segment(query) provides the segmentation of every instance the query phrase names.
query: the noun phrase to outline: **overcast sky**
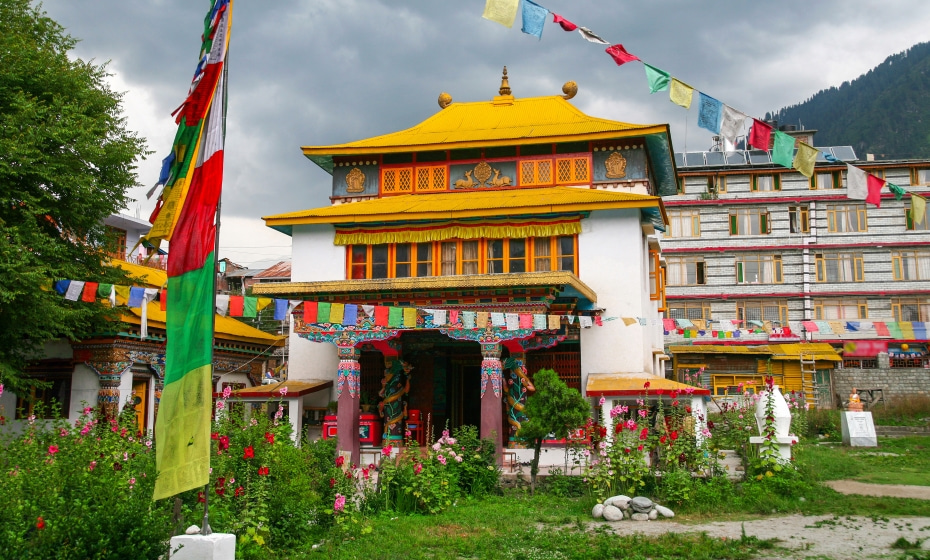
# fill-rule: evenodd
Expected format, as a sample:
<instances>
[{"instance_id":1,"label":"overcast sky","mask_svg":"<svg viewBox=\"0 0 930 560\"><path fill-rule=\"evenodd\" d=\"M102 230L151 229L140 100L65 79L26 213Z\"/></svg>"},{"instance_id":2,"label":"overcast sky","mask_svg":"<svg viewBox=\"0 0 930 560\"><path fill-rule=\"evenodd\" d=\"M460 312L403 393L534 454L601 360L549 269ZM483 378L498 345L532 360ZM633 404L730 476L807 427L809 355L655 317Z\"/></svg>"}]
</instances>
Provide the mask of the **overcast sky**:
<instances>
[{"instance_id":1,"label":"overcast sky","mask_svg":"<svg viewBox=\"0 0 930 560\"><path fill-rule=\"evenodd\" d=\"M484 101L497 94L502 66L507 65L514 96L525 97L560 94L563 82L576 80L580 92L571 102L591 116L635 123L671 123L675 151L708 149L709 133L697 128L695 107L689 112L669 102L666 93L649 94L641 63L616 66L600 45L592 44L548 21L541 41L520 32L519 18L512 30L481 18L485 0L235 0L229 62L229 98L220 256L257 269L290 257L290 238L265 227L262 216L327 205L332 179L301 154L299 146L335 144L408 128L437 112L439 92L449 92L455 101ZM927 0L782 0L778 2L735 0L656 0L635 3L612 0L542 0L537 3L592 31L709 95L754 116L805 100L817 91L856 78L888 57L929 38L930 4ZM176 126L169 114L184 100L197 59L202 22L210 3L205 0L44 0L43 9L80 41L75 53L80 58L109 62L113 86L123 93L128 126L145 137L153 154L138 167L140 185L129 192L136 200L126 212L147 217L154 204L143 196L157 178L159 162L169 152Z\"/></svg>"}]
</instances>

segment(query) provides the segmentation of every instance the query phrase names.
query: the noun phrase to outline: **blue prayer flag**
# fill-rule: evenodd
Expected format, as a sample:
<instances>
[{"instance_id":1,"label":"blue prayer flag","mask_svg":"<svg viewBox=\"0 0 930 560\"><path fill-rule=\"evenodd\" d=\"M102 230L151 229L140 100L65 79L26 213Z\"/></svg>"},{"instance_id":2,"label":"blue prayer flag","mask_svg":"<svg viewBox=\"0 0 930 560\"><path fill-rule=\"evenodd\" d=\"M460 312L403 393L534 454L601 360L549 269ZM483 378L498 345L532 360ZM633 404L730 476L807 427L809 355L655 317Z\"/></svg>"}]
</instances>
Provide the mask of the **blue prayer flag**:
<instances>
[{"instance_id":1,"label":"blue prayer flag","mask_svg":"<svg viewBox=\"0 0 930 560\"><path fill-rule=\"evenodd\" d=\"M858 322L846 322L846 329L851 332L855 332L859 331L860 327L860 323Z\"/></svg>"},{"instance_id":2,"label":"blue prayer flag","mask_svg":"<svg viewBox=\"0 0 930 560\"><path fill-rule=\"evenodd\" d=\"M54 290L60 295L65 295L70 284L71 280L59 280L54 283Z\"/></svg>"},{"instance_id":3,"label":"blue prayer flag","mask_svg":"<svg viewBox=\"0 0 930 560\"><path fill-rule=\"evenodd\" d=\"M145 289L140 287L131 287L129 299L127 305L131 308L140 308L142 307L145 291Z\"/></svg>"},{"instance_id":4,"label":"blue prayer flag","mask_svg":"<svg viewBox=\"0 0 930 560\"><path fill-rule=\"evenodd\" d=\"M342 324L345 325L355 326L357 324L358 314L358 309L357 304L346 304L344 308L344 314Z\"/></svg>"},{"instance_id":5,"label":"blue prayer flag","mask_svg":"<svg viewBox=\"0 0 930 560\"><path fill-rule=\"evenodd\" d=\"M699 91L699 103L698 126L718 134L720 133L720 127L723 105L721 102Z\"/></svg>"},{"instance_id":6,"label":"blue prayer flag","mask_svg":"<svg viewBox=\"0 0 930 560\"><path fill-rule=\"evenodd\" d=\"M549 12L546 8L540 6L530 0L524 0L522 14L522 32L528 34L533 35L541 39L542 34L545 22Z\"/></svg>"},{"instance_id":7,"label":"blue prayer flag","mask_svg":"<svg viewBox=\"0 0 930 560\"><path fill-rule=\"evenodd\" d=\"M285 320L287 315L289 301L285 299L275 299L274 302L275 307L274 310L274 320Z\"/></svg>"}]
</instances>

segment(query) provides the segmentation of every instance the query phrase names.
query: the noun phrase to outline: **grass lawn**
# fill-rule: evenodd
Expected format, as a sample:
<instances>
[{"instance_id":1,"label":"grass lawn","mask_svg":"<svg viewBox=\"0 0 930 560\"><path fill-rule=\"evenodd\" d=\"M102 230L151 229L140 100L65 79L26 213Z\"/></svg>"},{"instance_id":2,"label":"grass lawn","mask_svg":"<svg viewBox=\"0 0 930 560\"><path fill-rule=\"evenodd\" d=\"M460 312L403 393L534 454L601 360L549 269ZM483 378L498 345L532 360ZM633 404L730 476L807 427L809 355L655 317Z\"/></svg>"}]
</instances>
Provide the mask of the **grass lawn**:
<instances>
[{"instance_id":1,"label":"grass lawn","mask_svg":"<svg viewBox=\"0 0 930 560\"><path fill-rule=\"evenodd\" d=\"M373 532L353 540L339 543L327 543L315 550L293 558L376 559L476 559L480 558L521 559L644 558L734 559L753 558L759 551L774 548L774 543L753 538L729 540L698 535L667 534L660 537L618 536L601 529L589 529L590 507L588 500L540 495L533 497L517 494L493 497L479 501L463 500L452 510L438 516L380 516L372 519Z\"/></svg>"},{"instance_id":2,"label":"grass lawn","mask_svg":"<svg viewBox=\"0 0 930 560\"><path fill-rule=\"evenodd\" d=\"M920 436L897 438L879 438L879 448L851 448L840 445L813 445L805 446L802 451L803 459L810 467L819 480L851 479L863 482L883 484L898 484L930 486L930 437Z\"/></svg>"}]
</instances>

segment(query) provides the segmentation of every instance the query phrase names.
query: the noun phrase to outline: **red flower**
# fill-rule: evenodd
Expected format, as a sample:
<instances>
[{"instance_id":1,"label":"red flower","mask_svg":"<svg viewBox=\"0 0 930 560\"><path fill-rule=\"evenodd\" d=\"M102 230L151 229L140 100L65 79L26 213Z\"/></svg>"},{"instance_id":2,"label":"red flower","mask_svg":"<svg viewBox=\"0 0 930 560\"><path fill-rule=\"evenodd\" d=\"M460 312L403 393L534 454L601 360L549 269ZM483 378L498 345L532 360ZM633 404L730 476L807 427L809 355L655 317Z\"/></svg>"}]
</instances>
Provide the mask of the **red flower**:
<instances>
[{"instance_id":1,"label":"red flower","mask_svg":"<svg viewBox=\"0 0 930 560\"><path fill-rule=\"evenodd\" d=\"M664 435L660 437L660 443L665 444L667 440L667 437Z\"/></svg>"},{"instance_id":2,"label":"red flower","mask_svg":"<svg viewBox=\"0 0 930 560\"><path fill-rule=\"evenodd\" d=\"M37 519L36 527L39 531L45 528L45 522L43 517L41 516L40 515Z\"/></svg>"},{"instance_id":3,"label":"red flower","mask_svg":"<svg viewBox=\"0 0 930 560\"><path fill-rule=\"evenodd\" d=\"M708 421L707 424L708 429L713 430L715 427L715 425L713 421Z\"/></svg>"},{"instance_id":4,"label":"red flower","mask_svg":"<svg viewBox=\"0 0 930 560\"><path fill-rule=\"evenodd\" d=\"M48 449L48 453L49 455L53 455L58 452L59 452L59 449L57 445L50 445Z\"/></svg>"},{"instance_id":5,"label":"red flower","mask_svg":"<svg viewBox=\"0 0 930 560\"><path fill-rule=\"evenodd\" d=\"M369 479L369 469L362 469L362 471L363 475L366 480Z\"/></svg>"},{"instance_id":6,"label":"red flower","mask_svg":"<svg viewBox=\"0 0 930 560\"><path fill-rule=\"evenodd\" d=\"M648 428L643 428L640 434L639 439L641 440L645 440L648 436Z\"/></svg>"},{"instance_id":7,"label":"red flower","mask_svg":"<svg viewBox=\"0 0 930 560\"><path fill-rule=\"evenodd\" d=\"M218 444L220 452L221 451L229 449L230 444L230 440L228 436L223 435L218 437L219 444Z\"/></svg>"},{"instance_id":8,"label":"red flower","mask_svg":"<svg viewBox=\"0 0 930 560\"><path fill-rule=\"evenodd\" d=\"M343 465L345 461L345 457L341 455L337 457L336 456L335 465L338 467L344 466Z\"/></svg>"},{"instance_id":9,"label":"red flower","mask_svg":"<svg viewBox=\"0 0 930 560\"><path fill-rule=\"evenodd\" d=\"M658 395L662 395L664 392L664 390L660 388L656 390L656 394Z\"/></svg>"},{"instance_id":10,"label":"red flower","mask_svg":"<svg viewBox=\"0 0 930 560\"><path fill-rule=\"evenodd\" d=\"M673 430L670 435L670 436L672 440L673 441L677 440L678 436L678 432Z\"/></svg>"},{"instance_id":11,"label":"red flower","mask_svg":"<svg viewBox=\"0 0 930 560\"><path fill-rule=\"evenodd\" d=\"M345 473L347 479L352 479L352 474L351 470L347 470Z\"/></svg>"},{"instance_id":12,"label":"red flower","mask_svg":"<svg viewBox=\"0 0 930 560\"><path fill-rule=\"evenodd\" d=\"M218 440L219 438L219 433L217 432L213 432L215 433L211 433L211 439L214 440Z\"/></svg>"},{"instance_id":13,"label":"red flower","mask_svg":"<svg viewBox=\"0 0 930 560\"><path fill-rule=\"evenodd\" d=\"M643 386L645 388L643 389L648 389L650 386L650 382L648 381L646 381Z\"/></svg>"},{"instance_id":14,"label":"red flower","mask_svg":"<svg viewBox=\"0 0 930 560\"><path fill-rule=\"evenodd\" d=\"M243 459L250 459L254 458L254 450L252 446L249 446L244 449L244 452Z\"/></svg>"},{"instance_id":15,"label":"red flower","mask_svg":"<svg viewBox=\"0 0 930 560\"><path fill-rule=\"evenodd\" d=\"M623 424L622 422L618 422L615 427L615 433L618 434L622 432L623 428Z\"/></svg>"},{"instance_id":16,"label":"red flower","mask_svg":"<svg viewBox=\"0 0 930 560\"><path fill-rule=\"evenodd\" d=\"M221 496L225 494L225 488L219 487L221 488L216 488L216 490L215 490L217 495L221 495Z\"/></svg>"},{"instance_id":17,"label":"red flower","mask_svg":"<svg viewBox=\"0 0 930 560\"><path fill-rule=\"evenodd\" d=\"M637 449L638 449L638 451L642 452L643 450L643 445L639 445Z\"/></svg>"},{"instance_id":18,"label":"red flower","mask_svg":"<svg viewBox=\"0 0 930 560\"><path fill-rule=\"evenodd\" d=\"M629 448L625 448L625 453L629 454L630 452L631 454L631 449Z\"/></svg>"},{"instance_id":19,"label":"red flower","mask_svg":"<svg viewBox=\"0 0 930 560\"><path fill-rule=\"evenodd\" d=\"M677 400L673 400L671 404L676 407L679 406L679 401Z\"/></svg>"},{"instance_id":20,"label":"red flower","mask_svg":"<svg viewBox=\"0 0 930 560\"><path fill-rule=\"evenodd\" d=\"M606 427L598 426L598 430L600 438L602 438L606 437L607 433Z\"/></svg>"},{"instance_id":21,"label":"red flower","mask_svg":"<svg viewBox=\"0 0 930 560\"><path fill-rule=\"evenodd\" d=\"M692 410L690 406L686 406L685 409L688 414L692 413Z\"/></svg>"},{"instance_id":22,"label":"red flower","mask_svg":"<svg viewBox=\"0 0 930 560\"><path fill-rule=\"evenodd\" d=\"M672 391L670 395L671 398L673 399L677 399L678 397L678 392L676 391Z\"/></svg>"},{"instance_id":23,"label":"red flower","mask_svg":"<svg viewBox=\"0 0 930 560\"><path fill-rule=\"evenodd\" d=\"M238 487L237 487L234 494L237 498L241 496L243 494L244 490L245 489L241 486L240 486Z\"/></svg>"},{"instance_id":24,"label":"red flower","mask_svg":"<svg viewBox=\"0 0 930 560\"><path fill-rule=\"evenodd\" d=\"M269 467L265 466L259 467L258 472L259 476L265 476L269 474Z\"/></svg>"},{"instance_id":25,"label":"red flower","mask_svg":"<svg viewBox=\"0 0 930 560\"><path fill-rule=\"evenodd\" d=\"M419 475L422 470L422 464L418 463L414 466L414 471L415 475Z\"/></svg>"},{"instance_id":26,"label":"red flower","mask_svg":"<svg viewBox=\"0 0 930 560\"><path fill-rule=\"evenodd\" d=\"M198 501L199 503L203 503L206 502L206 501L205 493L202 491L199 492L198 493Z\"/></svg>"},{"instance_id":27,"label":"red flower","mask_svg":"<svg viewBox=\"0 0 930 560\"><path fill-rule=\"evenodd\" d=\"M331 478L329 482L330 483L330 487L333 488L336 482L335 478Z\"/></svg>"},{"instance_id":28,"label":"red flower","mask_svg":"<svg viewBox=\"0 0 930 560\"><path fill-rule=\"evenodd\" d=\"M266 432L264 436L265 439L267 443L272 444L274 443L275 436L272 433Z\"/></svg>"}]
</instances>

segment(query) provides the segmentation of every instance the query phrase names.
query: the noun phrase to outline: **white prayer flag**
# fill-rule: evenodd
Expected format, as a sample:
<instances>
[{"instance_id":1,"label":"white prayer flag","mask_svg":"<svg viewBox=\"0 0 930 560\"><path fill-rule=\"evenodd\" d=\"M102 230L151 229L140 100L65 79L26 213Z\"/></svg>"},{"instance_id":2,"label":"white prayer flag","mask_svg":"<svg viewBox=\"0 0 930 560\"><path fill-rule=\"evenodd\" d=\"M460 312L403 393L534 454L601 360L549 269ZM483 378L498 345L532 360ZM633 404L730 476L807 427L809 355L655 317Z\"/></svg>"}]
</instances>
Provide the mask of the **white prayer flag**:
<instances>
[{"instance_id":1,"label":"white prayer flag","mask_svg":"<svg viewBox=\"0 0 930 560\"><path fill-rule=\"evenodd\" d=\"M578 30L582 37L588 41L593 43L607 45L611 44L607 41L606 41L589 29L585 27L579 27Z\"/></svg>"},{"instance_id":2,"label":"white prayer flag","mask_svg":"<svg viewBox=\"0 0 930 560\"><path fill-rule=\"evenodd\" d=\"M868 196L867 173L863 170L847 163L847 198L857 200L866 200Z\"/></svg>"},{"instance_id":3,"label":"white prayer flag","mask_svg":"<svg viewBox=\"0 0 930 560\"><path fill-rule=\"evenodd\" d=\"M545 330L547 327L547 322L546 315L542 314L533 314L533 328L537 330Z\"/></svg>"},{"instance_id":4,"label":"white prayer flag","mask_svg":"<svg viewBox=\"0 0 930 560\"><path fill-rule=\"evenodd\" d=\"M85 283L84 281L78 281L72 280L69 285L65 295L65 299L72 301L78 301L81 297Z\"/></svg>"},{"instance_id":5,"label":"white prayer flag","mask_svg":"<svg viewBox=\"0 0 930 560\"><path fill-rule=\"evenodd\" d=\"M436 309L432 311L433 320L432 321L434 325L445 325L447 321L447 311L440 309Z\"/></svg>"},{"instance_id":6,"label":"white prayer flag","mask_svg":"<svg viewBox=\"0 0 930 560\"><path fill-rule=\"evenodd\" d=\"M732 144L736 144L736 138L741 130L745 121L749 116L727 105L723 105L722 118L720 128L720 135Z\"/></svg>"},{"instance_id":7,"label":"white prayer flag","mask_svg":"<svg viewBox=\"0 0 930 560\"><path fill-rule=\"evenodd\" d=\"M497 327L503 327L506 325L504 313L500 312L491 312L490 314L492 326Z\"/></svg>"},{"instance_id":8,"label":"white prayer flag","mask_svg":"<svg viewBox=\"0 0 930 560\"><path fill-rule=\"evenodd\" d=\"M506 313L506 324L507 330L519 330L519 315L516 313Z\"/></svg>"},{"instance_id":9,"label":"white prayer flag","mask_svg":"<svg viewBox=\"0 0 930 560\"><path fill-rule=\"evenodd\" d=\"M592 317L588 316L579 316L579 323L582 328L590 328L593 326L593 322Z\"/></svg>"},{"instance_id":10,"label":"white prayer flag","mask_svg":"<svg viewBox=\"0 0 930 560\"><path fill-rule=\"evenodd\" d=\"M217 313L222 316L226 316L228 312L229 304L229 295L221 294L216 296L216 301L215 305Z\"/></svg>"}]
</instances>

